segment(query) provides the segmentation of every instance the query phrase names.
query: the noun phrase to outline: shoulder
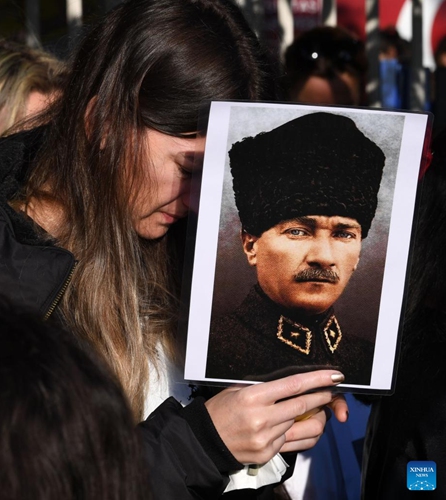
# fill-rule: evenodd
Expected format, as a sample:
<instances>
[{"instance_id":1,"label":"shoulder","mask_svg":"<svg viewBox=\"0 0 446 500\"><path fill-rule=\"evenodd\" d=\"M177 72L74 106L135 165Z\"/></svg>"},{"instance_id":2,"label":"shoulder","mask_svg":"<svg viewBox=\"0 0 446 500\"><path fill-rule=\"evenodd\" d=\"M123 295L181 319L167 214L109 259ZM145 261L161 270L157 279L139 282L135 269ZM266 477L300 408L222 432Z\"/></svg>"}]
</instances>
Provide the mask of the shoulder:
<instances>
[{"instance_id":1,"label":"shoulder","mask_svg":"<svg viewBox=\"0 0 446 500\"><path fill-rule=\"evenodd\" d=\"M370 385L374 353L374 343L367 339L346 333L343 339L341 348L339 352L339 365L346 378L346 382L361 385Z\"/></svg>"},{"instance_id":2,"label":"shoulder","mask_svg":"<svg viewBox=\"0 0 446 500\"><path fill-rule=\"evenodd\" d=\"M209 358L214 359L223 358L231 355L235 350L240 353L245 351L250 342L250 337L254 334L251 330L241 319L236 313L231 313L212 321L210 329L209 340Z\"/></svg>"},{"instance_id":3,"label":"shoulder","mask_svg":"<svg viewBox=\"0 0 446 500\"><path fill-rule=\"evenodd\" d=\"M31 162L35 159L37 153L43 142L45 127L39 127L39 128L14 134L6 137L0 138L0 194L2 198L9 198L18 190L24 181Z\"/></svg>"},{"instance_id":4,"label":"shoulder","mask_svg":"<svg viewBox=\"0 0 446 500\"><path fill-rule=\"evenodd\" d=\"M0 160L11 160L13 159L26 160L38 150L42 144L47 127L37 127L37 128L20 132L4 137L0 137Z\"/></svg>"},{"instance_id":5,"label":"shoulder","mask_svg":"<svg viewBox=\"0 0 446 500\"><path fill-rule=\"evenodd\" d=\"M247 329L247 325L243 322L243 317L239 316L235 310L234 312L219 317L211 321L210 331L210 335L217 338L224 339L228 337L232 337L236 331L244 331Z\"/></svg>"}]
</instances>

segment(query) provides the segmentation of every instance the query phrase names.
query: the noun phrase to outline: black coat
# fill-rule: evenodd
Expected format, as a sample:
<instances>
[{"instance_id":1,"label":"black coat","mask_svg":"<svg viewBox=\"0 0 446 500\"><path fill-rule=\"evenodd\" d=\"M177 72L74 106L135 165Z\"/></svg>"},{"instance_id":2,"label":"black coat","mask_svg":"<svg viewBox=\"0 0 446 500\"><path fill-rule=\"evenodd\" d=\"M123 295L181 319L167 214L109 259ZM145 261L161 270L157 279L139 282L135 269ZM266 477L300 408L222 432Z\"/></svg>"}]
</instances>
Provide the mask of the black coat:
<instances>
[{"instance_id":1,"label":"black coat","mask_svg":"<svg viewBox=\"0 0 446 500\"><path fill-rule=\"evenodd\" d=\"M426 309L409 331L404 331L402 352L400 358L394 395L383 396L373 403L366 434L362 480L362 500L402 500L423 497L442 500L446 498L446 399L442 393L446 378L446 340L439 330L439 325L445 322L445 318L439 319L439 313ZM437 466L437 490L421 493L407 490L407 464L411 461L435 461Z\"/></svg>"},{"instance_id":2,"label":"black coat","mask_svg":"<svg viewBox=\"0 0 446 500\"><path fill-rule=\"evenodd\" d=\"M58 321L57 306L64 291L69 284L71 274L75 266L75 257L63 248L55 246L52 240L37 234L35 224L25 216L14 211L7 203L21 188L40 144L44 128L0 139L0 292L17 305L38 314L40 317ZM229 481L228 474L243 467L227 449L217 432L204 405L205 399L200 396L185 408L172 398L168 399L137 427L144 445L144 453L149 464L149 487L154 499L171 500L203 499L214 500L220 497ZM227 494L224 498L262 499L267 500L272 497L273 485L256 490L241 490ZM287 476L293 471L291 467Z\"/></svg>"},{"instance_id":3,"label":"black coat","mask_svg":"<svg viewBox=\"0 0 446 500\"><path fill-rule=\"evenodd\" d=\"M0 143L0 291L10 300L37 313L41 317L47 319L54 311L69 280L75 265L75 259L71 253L53 244L51 240L38 235L34 224L26 217L15 212L7 202L20 190L30 164L35 155L41 140L42 128L34 132L25 132L15 137L3 139Z\"/></svg>"},{"instance_id":4,"label":"black coat","mask_svg":"<svg viewBox=\"0 0 446 500\"><path fill-rule=\"evenodd\" d=\"M212 322L210 335L206 376L210 378L245 380L267 380L294 373L322 368L332 368L341 370L346 378L345 383L369 385L373 358L373 344L367 340L343 332L336 319L332 308L320 315L305 319L295 317L289 321L289 313L283 311L265 295L257 284L251 290L240 306L233 313Z\"/></svg>"}]
</instances>

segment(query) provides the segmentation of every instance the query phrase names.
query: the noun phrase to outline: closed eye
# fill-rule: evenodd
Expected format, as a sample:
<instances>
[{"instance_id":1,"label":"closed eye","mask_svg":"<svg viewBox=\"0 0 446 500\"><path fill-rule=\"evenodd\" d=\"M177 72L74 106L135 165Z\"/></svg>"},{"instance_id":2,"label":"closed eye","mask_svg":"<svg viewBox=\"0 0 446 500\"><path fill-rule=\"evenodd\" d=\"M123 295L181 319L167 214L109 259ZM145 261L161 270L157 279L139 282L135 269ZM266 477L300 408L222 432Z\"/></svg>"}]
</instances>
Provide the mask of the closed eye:
<instances>
[{"instance_id":1,"label":"closed eye","mask_svg":"<svg viewBox=\"0 0 446 500\"><path fill-rule=\"evenodd\" d=\"M179 172L181 177L186 178L190 178L192 175L192 171L189 169L183 166L184 165L177 164Z\"/></svg>"}]
</instances>

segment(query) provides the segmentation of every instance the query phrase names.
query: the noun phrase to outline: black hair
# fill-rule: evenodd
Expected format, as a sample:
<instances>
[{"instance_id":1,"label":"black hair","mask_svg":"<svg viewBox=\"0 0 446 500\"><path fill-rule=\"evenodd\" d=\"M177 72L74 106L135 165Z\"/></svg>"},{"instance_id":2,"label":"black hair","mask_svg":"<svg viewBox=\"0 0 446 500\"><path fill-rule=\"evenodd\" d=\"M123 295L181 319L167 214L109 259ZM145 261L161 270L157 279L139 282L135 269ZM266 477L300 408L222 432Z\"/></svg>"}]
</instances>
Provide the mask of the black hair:
<instances>
[{"instance_id":1,"label":"black hair","mask_svg":"<svg viewBox=\"0 0 446 500\"><path fill-rule=\"evenodd\" d=\"M397 60L401 63L406 63L406 64L410 62L410 43L403 39L395 27L389 26L379 31L379 48L380 54L384 55L390 52L394 51Z\"/></svg>"},{"instance_id":2,"label":"black hair","mask_svg":"<svg viewBox=\"0 0 446 500\"><path fill-rule=\"evenodd\" d=\"M289 94L298 94L310 77L315 76L326 79L330 82L339 79L339 75L346 72L355 76L361 87L363 87L368 66L364 43L341 27L320 26L304 32L298 36L285 52L285 72L283 85ZM338 102L338 104L352 104L352 102Z\"/></svg>"},{"instance_id":3,"label":"black hair","mask_svg":"<svg viewBox=\"0 0 446 500\"><path fill-rule=\"evenodd\" d=\"M426 323L424 319L427 311L431 328L430 335L441 334L446 330L446 267L444 261L444 253L446 246L446 128L434 140L432 146L433 155L431 163L424 176L419 195L419 205L416 223L416 229L409 278L409 287L405 322L406 334L406 342L410 345L413 339L418 338L420 331L413 326Z\"/></svg>"},{"instance_id":4,"label":"black hair","mask_svg":"<svg viewBox=\"0 0 446 500\"><path fill-rule=\"evenodd\" d=\"M5 500L75 500L137 500L148 498L146 473L131 411L120 387L103 362L70 334L35 318L0 297L0 497Z\"/></svg>"}]
</instances>

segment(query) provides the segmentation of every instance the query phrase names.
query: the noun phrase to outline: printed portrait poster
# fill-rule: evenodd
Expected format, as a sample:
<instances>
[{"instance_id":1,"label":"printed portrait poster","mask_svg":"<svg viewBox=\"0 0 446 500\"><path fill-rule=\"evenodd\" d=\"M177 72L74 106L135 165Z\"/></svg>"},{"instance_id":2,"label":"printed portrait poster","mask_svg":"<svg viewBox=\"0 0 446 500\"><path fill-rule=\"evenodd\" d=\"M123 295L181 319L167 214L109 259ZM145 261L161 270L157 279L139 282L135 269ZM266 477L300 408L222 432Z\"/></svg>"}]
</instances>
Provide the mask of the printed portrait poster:
<instances>
[{"instance_id":1,"label":"printed portrait poster","mask_svg":"<svg viewBox=\"0 0 446 500\"><path fill-rule=\"evenodd\" d=\"M296 373L326 368L340 369L346 377L341 387L345 392L391 392L397 358L400 318L403 305L418 179L430 114L342 107L240 102L212 102L201 179L187 323L185 379L227 385L235 382L256 383Z\"/></svg>"}]
</instances>

